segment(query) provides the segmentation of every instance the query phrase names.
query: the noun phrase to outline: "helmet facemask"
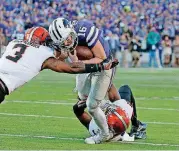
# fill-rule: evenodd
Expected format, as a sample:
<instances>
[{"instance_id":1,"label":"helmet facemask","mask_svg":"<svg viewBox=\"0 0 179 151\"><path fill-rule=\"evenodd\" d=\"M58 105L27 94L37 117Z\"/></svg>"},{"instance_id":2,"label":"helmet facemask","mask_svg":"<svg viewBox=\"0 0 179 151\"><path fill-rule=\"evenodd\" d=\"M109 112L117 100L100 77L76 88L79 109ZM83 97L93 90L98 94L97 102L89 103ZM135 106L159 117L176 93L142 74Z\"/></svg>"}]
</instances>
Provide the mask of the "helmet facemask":
<instances>
[{"instance_id":1,"label":"helmet facemask","mask_svg":"<svg viewBox=\"0 0 179 151\"><path fill-rule=\"evenodd\" d=\"M62 51L70 52L74 50L76 47L78 43L78 38L77 34L74 29L73 25L66 19L64 18L57 18L57 19L53 21L49 27L49 33L53 41L52 46L56 47Z\"/></svg>"},{"instance_id":2,"label":"helmet facemask","mask_svg":"<svg viewBox=\"0 0 179 151\"><path fill-rule=\"evenodd\" d=\"M73 30L75 29L72 29L68 36L67 35L66 39L63 40L59 46L61 46L59 47L65 51L71 52L75 49L78 44L78 37L75 31ZM71 38L71 44L67 45L65 44L65 40L66 42L69 37Z\"/></svg>"}]
</instances>

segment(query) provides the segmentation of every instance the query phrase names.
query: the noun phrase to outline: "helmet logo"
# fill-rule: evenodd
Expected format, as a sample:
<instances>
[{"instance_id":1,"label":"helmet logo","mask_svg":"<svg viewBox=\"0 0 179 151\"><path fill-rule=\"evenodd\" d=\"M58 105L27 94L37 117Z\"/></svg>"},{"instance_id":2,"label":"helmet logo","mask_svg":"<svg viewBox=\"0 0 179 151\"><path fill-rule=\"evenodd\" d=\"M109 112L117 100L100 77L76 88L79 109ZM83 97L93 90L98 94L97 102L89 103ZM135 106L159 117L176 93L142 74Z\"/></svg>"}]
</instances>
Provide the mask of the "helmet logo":
<instances>
[{"instance_id":1,"label":"helmet logo","mask_svg":"<svg viewBox=\"0 0 179 151\"><path fill-rule=\"evenodd\" d=\"M70 25L68 20L64 19L63 20L63 24L65 28L70 28Z\"/></svg>"}]
</instances>

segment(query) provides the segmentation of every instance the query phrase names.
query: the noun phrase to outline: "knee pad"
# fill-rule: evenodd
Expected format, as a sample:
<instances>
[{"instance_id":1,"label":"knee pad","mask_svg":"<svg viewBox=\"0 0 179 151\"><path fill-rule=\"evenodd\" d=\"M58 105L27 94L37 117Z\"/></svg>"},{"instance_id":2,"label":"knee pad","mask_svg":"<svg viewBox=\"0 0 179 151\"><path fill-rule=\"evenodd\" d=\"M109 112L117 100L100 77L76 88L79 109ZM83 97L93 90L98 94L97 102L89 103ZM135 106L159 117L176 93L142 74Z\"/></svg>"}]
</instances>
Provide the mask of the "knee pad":
<instances>
[{"instance_id":1,"label":"knee pad","mask_svg":"<svg viewBox=\"0 0 179 151\"><path fill-rule=\"evenodd\" d=\"M120 87L118 91L120 95L121 99L125 99L126 101L131 102L131 90L129 86L128 85L124 85Z\"/></svg>"},{"instance_id":2,"label":"knee pad","mask_svg":"<svg viewBox=\"0 0 179 151\"><path fill-rule=\"evenodd\" d=\"M76 116L81 116L83 114L86 107L86 101L79 101L73 106L73 110Z\"/></svg>"}]
</instances>

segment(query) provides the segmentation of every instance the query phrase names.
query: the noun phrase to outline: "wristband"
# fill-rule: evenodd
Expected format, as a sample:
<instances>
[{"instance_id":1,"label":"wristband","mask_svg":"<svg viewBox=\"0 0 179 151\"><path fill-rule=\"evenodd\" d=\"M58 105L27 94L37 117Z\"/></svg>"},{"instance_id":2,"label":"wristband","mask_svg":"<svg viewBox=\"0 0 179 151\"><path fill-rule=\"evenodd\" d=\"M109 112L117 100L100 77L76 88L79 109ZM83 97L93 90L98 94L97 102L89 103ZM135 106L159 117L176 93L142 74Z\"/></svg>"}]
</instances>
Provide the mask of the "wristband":
<instances>
[{"instance_id":1,"label":"wristband","mask_svg":"<svg viewBox=\"0 0 179 151\"><path fill-rule=\"evenodd\" d=\"M84 70L85 73L98 72L99 71L100 73L102 69L103 70L101 65L99 64L85 64L85 72Z\"/></svg>"}]
</instances>

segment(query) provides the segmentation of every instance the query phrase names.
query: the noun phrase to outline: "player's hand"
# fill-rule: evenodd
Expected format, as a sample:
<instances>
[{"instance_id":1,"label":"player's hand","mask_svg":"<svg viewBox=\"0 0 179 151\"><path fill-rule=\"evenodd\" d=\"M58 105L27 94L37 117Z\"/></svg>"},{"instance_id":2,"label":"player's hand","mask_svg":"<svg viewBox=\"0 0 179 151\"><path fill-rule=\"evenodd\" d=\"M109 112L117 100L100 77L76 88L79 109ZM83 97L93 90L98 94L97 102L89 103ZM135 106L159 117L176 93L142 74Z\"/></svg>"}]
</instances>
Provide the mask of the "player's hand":
<instances>
[{"instance_id":1,"label":"player's hand","mask_svg":"<svg viewBox=\"0 0 179 151\"><path fill-rule=\"evenodd\" d=\"M118 59L115 59L106 63L104 62L101 63L103 71L104 70L108 70L112 68L113 68L118 65L119 61L118 63Z\"/></svg>"},{"instance_id":2,"label":"player's hand","mask_svg":"<svg viewBox=\"0 0 179 151\"><path fill-rule=\"evenodd\" d=\"M56 58L57 59L62 61L66 59L68 57L68 53L64 51L55 51L54 54Z\"/></svg>"},{"instance_id":3,"label":"player's hand","mask_svg":"<svg viewBox=\"0 0 179 151\"><path fill-rule=\"evenodd\" d=\"M72 62L78 62L79 61L77 56L76 49L72 52L74 53L70 52L69 51L68 55Z\"/></svg>"},{"instance_id":4,"label":"player's hand","mask_svg":"<svg viewBox=\"0 0 179 151\"><path fill-rule=\"evenodd\" d=\"M112 62L111 68L112 68L116 67L119 63L118 59L114 59Z\"/></svg>"}]
</instances>

